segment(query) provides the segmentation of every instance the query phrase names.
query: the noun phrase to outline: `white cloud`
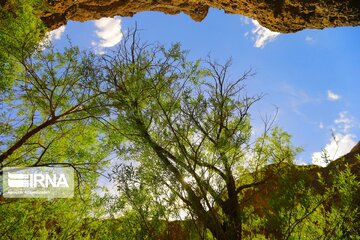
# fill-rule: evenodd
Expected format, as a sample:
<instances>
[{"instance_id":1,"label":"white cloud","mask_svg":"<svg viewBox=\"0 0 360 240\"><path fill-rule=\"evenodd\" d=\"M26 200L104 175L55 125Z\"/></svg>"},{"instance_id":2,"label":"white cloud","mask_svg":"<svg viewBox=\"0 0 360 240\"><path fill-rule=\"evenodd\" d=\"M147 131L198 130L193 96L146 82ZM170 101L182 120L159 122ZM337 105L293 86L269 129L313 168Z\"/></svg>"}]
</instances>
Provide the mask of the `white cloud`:
<instances>
[{"instance_id":1,"label":"white cloud","mask_svg":"<svg viewBox=\"0 0 360 240\"><path fill-rule=\"evenodd\" d=\"M97 29L95 33L99 39L99 42L92 42L92 44L100 48L100 49L105 48L112 47L119 43L122 39L123 35L121 31L121 19L117 17L113 18L102 18L98 20L95 20L94 23Z\"/></svg>"},{"instance_id":2,"label":"white cloud","mask_svg":"<svg viewBox=\"0 0 360 240\"><path fill-rule=\"evenodd\" d=\"M348 130L355 126L355 119L351 116L347 116L349 115L347 111L344 111L339 113L339 118L335 119L334 123L339 127L342 132L347 133L350 131Z\"/></svg>"},{"instance_id":3,"label":"white cloud","mask_svg":"<svg viewBox=\"0 0 360 240\"><path fill-rule=\"evenodd\" d=\"M321 152L314 152L312 155L312 163L318 165L323 166L328 165L323 156L325 151L330 161L338 158L348 153L357 142L357 136L348 131L355 126L356 121L353 117L349 116L348 112L344 111L339 113L339 117L336 119L334 121L336 127L328 143Z\"/></svg>"},{"instance_id":4,"label":"white cloud","mask_svg":"<svg viewBox=\"0 0 360 240\"><path fill-rule=\"evenodd\" d=\"M53 39L60 40L62 35L65 31L65 26L62 26L58 28L59 29L54 30L49 33L51 39Z\"/></svg>"},{"instance_id":5,"label":"white cloud","mask_svg":"<svg viewBox=\"0 0 360 240\"><path fill-rule=\"evenodd\" d=\"M341 96L335 93L330 90L327 91L327 96L328 100L332 101L336 101L340 99L341 97Z\"/></svg>"},{"instance_id":6,"label":"white cloud","mask_svg":"<svg viewBox=\"0 0 360 240\"><path fill-rule=\"evenodd\" d=\"M240 19L240 20L243 25L247 25L250 24L250 18L249 18L245 16L241 16Z\"/></svg>"},{"instance_id":7,"label":"white cloud","mask_svg":"<svg viewBox=\"0 0 360 240\"><path fill-rule=\"evenodd\" d=\"M261 48L263 48L267 43L272 41L276 39L276 37L281 33L275 32L274 32L260 25L258 21L254 20L252 20L252 22L255 28L252 29L252 33L254 36L255 44L254 42L254 47Z\"/></svg>"},{"instance_id":8,"label":"white cloud","mask_svg":"<svg viewBox=\"0 0 360 240\"><path fill-rule=\"evenodd\" d=\"M45 48L49 44L54 40L60 40L62 36L65 31L65 26L64 26L59 27L59 28L49 32L47 32L41 42L39 43L39 47L44 50Z\"/></svg>"},{"instance_id":9,"label":"white cloud","mask_svg":"<svg viewBox=\"0 0 360 240\"><path fill-rule=\"evenodd\" d=\"M349 152L354 147L357 142L356 140L356 136L353 134L335 134L328 144L325 146L324 150L329 158L329 160L334 160L344 155ZM323 152L316 152L312 154L312 163L318 165L325 167L327 164L325 160L324 158L323 160Z\"/></svg>"},{"instance_id":10,"label":"white cloud","mask_svg":"<svg viewBox=\"0 0 360 240\"><path fill-rule=\"evenodd\" d=\"M322 128L323 130L324 126L323 122L320 122L319 127L321 130Z\"/></svg>"}]
</instances>

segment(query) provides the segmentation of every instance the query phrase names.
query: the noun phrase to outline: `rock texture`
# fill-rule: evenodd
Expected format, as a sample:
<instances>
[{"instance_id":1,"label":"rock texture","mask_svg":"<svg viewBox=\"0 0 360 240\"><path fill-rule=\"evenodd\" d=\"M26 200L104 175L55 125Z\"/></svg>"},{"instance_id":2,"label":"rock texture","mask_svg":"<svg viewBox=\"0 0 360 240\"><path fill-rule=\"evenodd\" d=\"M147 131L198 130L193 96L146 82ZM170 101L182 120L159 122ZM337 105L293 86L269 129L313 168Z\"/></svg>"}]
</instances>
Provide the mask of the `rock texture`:
<instances>
[{"instance_id":1,"label":"rock texture","mask_svg":"<svg viewBox=\"0 0 360 240\"><path fill-rule=\"evenodd\" d=\"M226 13L239 14L258 20L260 24L273 31L281 32L285 33L294 32L307 28L316 29L321 29L327 27L350 26L355 26L360 25L360 0L135 0L47 0L49 6L48 10L40 13L41 18L50 29L54 29L64 24L69 20L83 21L105 17L111 17L116 15L125 16L131 16L139 12L150 11L158 11L170 14L177 14L182 12L188 15L196 21L200 21L205 18L210 7L212 8L223 9Z\"/></svg>"}]
</instances>

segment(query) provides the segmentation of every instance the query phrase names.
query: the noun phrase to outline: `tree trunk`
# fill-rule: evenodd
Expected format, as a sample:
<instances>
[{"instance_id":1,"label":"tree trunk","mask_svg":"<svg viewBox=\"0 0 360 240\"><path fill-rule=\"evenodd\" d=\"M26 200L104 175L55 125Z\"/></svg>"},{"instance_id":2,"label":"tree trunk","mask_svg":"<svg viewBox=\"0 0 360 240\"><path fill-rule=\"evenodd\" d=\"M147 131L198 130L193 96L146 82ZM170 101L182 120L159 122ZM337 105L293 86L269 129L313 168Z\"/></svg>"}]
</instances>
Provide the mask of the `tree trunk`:
<instances>
[{"instance_id":1,"label":"tree trunk","mask_svg":"<svg viewBox=\"0 0 360 240\"><path fill-rule=\"evenodd\" d=\"M240 205L239 204L236 190L236 186L235 182L233 178L230 178L227 184L228 198L224 205L222 209L225 214L227 219L224 221L223 226L224 232L227 240L241 240L242 238L242 221Z\"/></svg>"},{"instance_id":2,"label":"tree trunk","mask_svg":"<svg viewBox=\"0 0 360 240\"><path fill-rule=\"evenodd\" d=\"M230 219L224 223L224 229L226 238L224 239L231 240L241 240L242 238L242 225L240 216L236 216L235 218L231 219Z\"/></svg>"}]
</instances>

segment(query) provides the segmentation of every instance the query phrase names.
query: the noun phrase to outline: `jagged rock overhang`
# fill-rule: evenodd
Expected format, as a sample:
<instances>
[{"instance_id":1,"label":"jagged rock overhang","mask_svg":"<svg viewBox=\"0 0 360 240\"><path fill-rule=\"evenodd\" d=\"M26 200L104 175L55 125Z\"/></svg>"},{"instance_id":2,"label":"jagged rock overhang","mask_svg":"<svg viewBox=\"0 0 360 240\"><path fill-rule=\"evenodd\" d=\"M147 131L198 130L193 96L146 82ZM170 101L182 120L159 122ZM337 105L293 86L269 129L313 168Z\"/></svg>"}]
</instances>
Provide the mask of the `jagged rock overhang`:
<instances>
[{"instance_id":1,"label":"jagged rock overhang","mask_svg":"<svg viewBox=\"0 0 360 240\"><path fill-rule=\"evenodd\" d=\"M138 12L151 11L160 11L169 14L177 14L182 12L188 15L196 21L200 21L205 18L208 12L209 8L223 9L226 13L243 15L258 20L260 24L273 31L285 33L295 32L304 29L320 29L328 27L351 26L356 26L360 25L360 0L249 0L202 0L198 1L192 0L92 0L48 0L49 9L40 14L43 21L50 29L54 29L64 24L69 20L82 21L97 19L102 17L123 16L132 16Z\"/></svg>"}]
</instances>

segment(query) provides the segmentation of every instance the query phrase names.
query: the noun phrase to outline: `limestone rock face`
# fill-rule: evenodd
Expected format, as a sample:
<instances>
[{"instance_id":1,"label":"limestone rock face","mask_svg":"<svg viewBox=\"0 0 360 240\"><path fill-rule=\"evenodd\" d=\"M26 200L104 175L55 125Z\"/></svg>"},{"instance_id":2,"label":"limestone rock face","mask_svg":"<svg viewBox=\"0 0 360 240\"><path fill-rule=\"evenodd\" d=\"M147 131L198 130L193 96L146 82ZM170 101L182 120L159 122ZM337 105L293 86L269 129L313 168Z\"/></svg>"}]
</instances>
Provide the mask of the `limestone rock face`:
<instances>
[{"instance_id":1,"label":"limestone rock face","mask_svg":"<svg viewBox=\"0 0 360 240\"><path fill-rule=\"evenodd\" d=\"M151 11L158 11L170 14L177 14L182 12L188 15L196 21L200 21L206 17L209 8L223 9L227 13L244 15L250 17L259 21L261 25L273 31L286 33L295 32L306 28L315 29L321 29L326 27L349 26L355 26L360 25L360 0L47 0L50 8L45 12L40 13L43 20L50 29L54 29L64 24L69 20L83 21L118 15L123 16L131 16L138 12Z\"/></svg>"}]
</instances>

